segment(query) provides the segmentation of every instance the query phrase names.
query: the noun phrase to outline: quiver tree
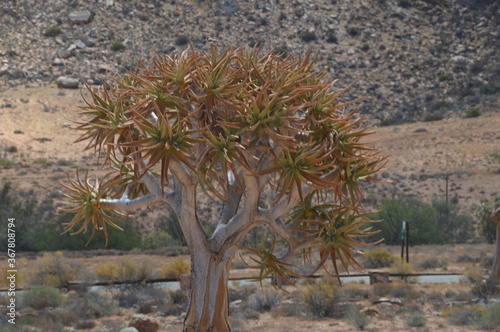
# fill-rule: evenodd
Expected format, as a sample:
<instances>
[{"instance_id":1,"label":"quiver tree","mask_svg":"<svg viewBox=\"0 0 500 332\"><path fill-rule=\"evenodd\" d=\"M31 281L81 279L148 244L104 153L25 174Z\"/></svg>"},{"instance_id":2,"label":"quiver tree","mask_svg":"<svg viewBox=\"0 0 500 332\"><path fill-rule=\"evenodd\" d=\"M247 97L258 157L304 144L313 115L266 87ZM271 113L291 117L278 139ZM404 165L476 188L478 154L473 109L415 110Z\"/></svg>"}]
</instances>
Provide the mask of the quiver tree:
<instances>
[{"instance_id":1,"label":"quiver tree","mask_svg":"<svg viewBox=\"0 0 500 332\"><path fill-rule=\"evenodd\" d=\"M494 227L496 235L495 247L495 251L491 273L489 278L497 282L500 282L500 195L496 195L494 198L489 201L482 202L479 206L478 211L478 216L480 220L480 227L482 228L483 232Z\"/></svg>"},{"instance_id":2,"label":"quiver tree","mask_svg":"<svg viewBox=\"0 0 500 332\"><path fill-rule=\"evenodd\" d=\"M159 55L151 63L140 63L136 71L115 79L97 92L88 86L90 94L80 114L88 118L76 128L83 132L79 140L88 142L88 149L103 157L104 163L112 169L112 174L101 180L78 177L65 185L70 210L76 214L66 230L101 232L106 236L107 227L117 227L115 221L136 209L157 204L168 204L177 217L191 254L191 299L184 326L184 331L229 331L227 286L230 264L247 232L260 225L274 234L275 241L266 247L267 240L259 247L253 249L253 267L259 268L261 278L273 274L279 285L296 275L287 260L292 257L318 253L320 257L318 268L330 261L334 264L331 273L338 275L337 259L344 268L357 264L353 256L359 243L353 237L370 235L369 223L362 211L360 181L371 178L384 162L384 158L362 140L368 133L354 110L346 112L353 102L341 102L345 89L334 89L334 82L325 81L325 73L312 71L314 61L308 53L304 58L282 57L272 53L261 56L257 50L227 49L221 53L214 46L208 54L202 54L192 49L170 56ZM221 206L217 224L212 234L206 233L198 218L196 205L200 195L206 195Z\"/></svg>"}]
</instances>

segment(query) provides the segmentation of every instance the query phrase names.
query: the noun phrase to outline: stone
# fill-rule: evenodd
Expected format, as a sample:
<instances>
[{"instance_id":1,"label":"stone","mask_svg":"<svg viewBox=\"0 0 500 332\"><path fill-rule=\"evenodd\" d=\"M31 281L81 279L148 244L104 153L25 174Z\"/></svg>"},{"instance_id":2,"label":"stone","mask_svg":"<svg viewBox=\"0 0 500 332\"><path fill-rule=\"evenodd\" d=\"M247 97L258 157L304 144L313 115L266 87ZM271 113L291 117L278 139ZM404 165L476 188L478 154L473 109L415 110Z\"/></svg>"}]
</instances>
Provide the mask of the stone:
<instances>
[{"instance_id":1,"label":"stone","mask_svg":"<svg viewBox=\"0 0 500 332\"><path fill-rule=\"evenodd\" d=\"M229 304L229 308L233 308L231 309L238 308L240 306L243 301L241 300L242 299L233 301Z\"/></svg>"},{"instance_id":2,"label":"stone","mask_svg":"<svg viewBox=\"0 0 500 332\"><path fill-rule=\"evenodd\" d=\"M79 80L77 79L64 76L61 76L56 79L56 83L59 88L76 89L79 87Z\"/></svg>"},{"instance_id":3,"label":"stone","mask_svg":"<svg viewBox=\"0 0 500 332\"><path fill-rule=\"evenodd\" d=\"M67 49L62 49L62 48L58 50L57 53L58 58L62 59L66 59L72 56L72 52Z\"/></svg>"},{"instance_id":4,"label":"stone","mask_svg":"<svg viewBox=\"0 0 500 332\"><path fill-rule=\"evenodd\" d=\"M80 40L85 44L86 47L95 47L96 45L96 43L94 39L89 37L85 37Z\"/></svg>"},{"instance_id":5,"label":"stone","mask_svg":"<svg viewBox=\"0 0 500 332\"><path fill-rule=\"evenodd\" d=\"M86 43L82 42L84 41L78 40L75 42L75 46L80 49L83 49L87 47Z\"/></svg>"},{"instance_id":6,"label":"stone","mask_svg":"<svg viewBox=\"0 0 500 332\"><path fill-rule=\"evenodd\" d=\"M98 72L102 74L105 73L110 72L113 68L112 66L105 64L99 64L98 67Z\"/></svg>"},{"instance_id":7,"label":"stone","mask_svg":"<svg viewBox=\"0 0 500 332\"><path fill-rule=\"evenodd\" d=\"M83 10L79 11L75 11L69 14L69 19L71 23L76 24L85 24L89 23L92 19L92 15L90 11L88 10Z\"/></svg>"},{"instance_id":8,"label":"stone","mask_svg":"<svg viewBox=\"0 0 500 332\"><path fill-rule=\"evenodd\" d=\"M119 331L122 332L140 332L134 327L128 327L126 328L125 328Z\"/></svg>"},{"instance_id":9,"label":"stone","mask_svg":"<svg viewBox=\"0 0 500 332\"><path fill-rule=\"evenodd\" d=\"M459 56L455 56L450 59L450 61L455 62L465 62L469 60L466 57L458 55Z\"/></svg>"},{"instance_id":10,"label":"stone","mask_svg":"<svg viewBox=\"0 0 500 332\"><path fill-rule=\"evenodd\" d=\"M138 315L133 315L129 322L129 327L133 327L137 329L138 331L139 332L157 332L159 329L159 325L158 321L154 318L149 317L141 314L136 314Z\"/></svg>"},{"instance_id":11,"label":"stone","mask_svg":"<svg viewBox=\"0 0 500 332\"><path fill-rule=\"evenodd\" d=\"M53 60L51 64L54 66L63 66L65 62L64 60L60 58L57 58Z\"/></svg>"},{"instance_id":12,"label":"stone","mask_svg":"<svg viewBox=\"0 0 500 332\"><path fill-rule=\"evenodd\" d=\"M8 74L8 72L9 66L6 64L1 67L0 68L0 76L2 76Z\"/></svg>"}]
</instances>

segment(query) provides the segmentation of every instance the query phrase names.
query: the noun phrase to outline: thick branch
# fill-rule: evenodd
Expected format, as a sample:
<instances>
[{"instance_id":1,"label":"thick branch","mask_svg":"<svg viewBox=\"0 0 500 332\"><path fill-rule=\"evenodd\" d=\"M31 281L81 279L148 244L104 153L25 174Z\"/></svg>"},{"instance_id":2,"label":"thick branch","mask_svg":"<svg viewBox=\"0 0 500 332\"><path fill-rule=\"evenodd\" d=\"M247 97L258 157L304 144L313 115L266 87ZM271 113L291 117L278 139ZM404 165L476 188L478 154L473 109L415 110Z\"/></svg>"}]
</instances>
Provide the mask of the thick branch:
<instances>
[{"instance_id":1,"label":"thick branch","mask_svg":"<svg viewBox=\"0 0 500 332\"><path fill-rule=\"evenodd\" d=\"M170 170L172 173L177 179L179 183L183 186L193 186L195 185L194 176L191 174L189 172L184 165L183 165L178 161L174 159L173 159L170 164Z\"/></svg>"},{"instance_id":2,"label":"thick branch","mask_svg":"<svg viewBox=\"0 0 500 332\"><path fill-rule=\"evenodd\" d=\"M243 205L239 212L232 217L227 224L219 224L214 233L211 239L211 247L216 250L219 250L223 245L226 246L237 244L248 231L254 226L255 220L255 215L258 209L258 205L260 194L257 178L249 171L245 170L242 177L243 177L245 184Z\"/></svg>"},{"instance_id":3,"label":"thick branch","mask_svg":"<svg viewBox=\"0 0 500 332\"><path fill-rule=\"evenodd\" d=\"M126 211L129 212L133 211L156 204L160 203L165 201L164 197L150 194L133 199L130 199L125 196L119 199L104 199L99 202L101 208L108 210Z\"/></svg>"},{"instance_id":4,"label":"thick branch","mask_svg":"<svg viewBox=\"0 0 500 332\"><path fill-rule=\"evenodd\" d=\"M177 217L182 231L188 245L192 250L196 250L202 246L206 246L206 234L198 220L196 210L196 183L193 175L179 162L175 160L171 160L170 169L174 177L174 191L175 199L172 203L171 206Z\"/></svg>"},{"instance_id":5,"label":"thick branch","mask_svg":"<svg viewBox=\"0 0 500 332\"><path fill-rule=\"evenodd\" d=\"M159 179L155 176L149 171L148 171L143 175L142 180L144 184L145 184L149 191L152 195L160 196L164 195L163 194L161 186Z\"/></svg>"},{"instance_id":6,"label":"thick branch","mask_svg":"<svg viewBox=\"0 0 500 332\"><path fill-rule=\"evenodd\" d=\"M223 203L222 211L217 225L222 225L227 224L230 219L237 213L238 209L243 193L241 190L229 189L228 194L227 201Z\"/></svg>"},{"instance_id":7,"label":"thick branch","mask_svg":"<svg viewBox=\"0 0 500 332\"><path fill-rule=\"evenodd\" d=\"M269 215L266 217L273 220L277 220L292 210L300 201L300 196L295 186L293 190L289 196L284 196L281 201L272 208L268 210L261 210L265 213ZM303 197L306 196L314 190L311 186L303 186L302 193Z\"/></svg>"}]
</instances>

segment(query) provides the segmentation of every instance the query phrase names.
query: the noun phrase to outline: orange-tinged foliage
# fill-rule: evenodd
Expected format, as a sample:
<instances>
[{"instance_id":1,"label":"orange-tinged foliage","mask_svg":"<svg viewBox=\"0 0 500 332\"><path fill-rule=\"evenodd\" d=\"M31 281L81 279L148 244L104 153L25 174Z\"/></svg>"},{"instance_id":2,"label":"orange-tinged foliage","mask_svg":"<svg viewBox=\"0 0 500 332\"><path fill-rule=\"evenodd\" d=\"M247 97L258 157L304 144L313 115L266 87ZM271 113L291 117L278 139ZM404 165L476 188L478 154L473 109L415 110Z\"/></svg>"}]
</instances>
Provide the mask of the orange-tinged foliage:
<instances>
[{"instance_id":1,"label":"orange-tinged foliage","mask_svg":"<svg viewBox=\"0 0 500 332\"><path fill-rule=\"evenodd\" d=\"M114 176L107 181L71 180L66 187L72 211L77 214L68 226L68 230L83 222L77 232L86 230L106 232L106 226L116 226L113 221L124 216L116 210L101 209L100 201L108 199L135 199L151 192L151 185L145 186L145 177L154 177L163 191L165 186L176 191L173 167L177 167L212 198L224 204L237 197L243 202L250 197L250 190L263 192L265 188L276 194L270 196L270 208L284 205L297 195L301 204L288 207L289 216L276 216L277 220L259 220L240 228L243 233L260 224L266 224L289 249L284 258L274 254L274 246L251 249L259 258L253 258L263 277L272 273L281 280L290 281L289 276L295 276L285 258L320 252L320 266L330 259L334 267L333 274L338 275L337 259L344 268L358 265L354 258L358 246L367 245L354 238L372 235L360 202L363 195L358 183L363 180L374 180L373 175L383 167L386 158L364 140L369 133L351 104L360 100L349 101L341 100L347 88L337 89L335 81L326 81L326 73L313 70L314 59L309 52L303 57L282 57L271 52L261 55L258 49L227 49L220 51L214 46L206 55L190 48L179 54L158 56L152 62L140 63L136 70L114 80L110 86L95 90L88 86L91 97L81 109L82 115L88 118L77 126L83 132L80 141L88 141L87 148L97 154L104 153L106 162L114 169ZM229 241L240 241L243 237L235 232ZM240 243L226 243L232 247ZM245 193L238 197L234 192Z\"/></svg>"}]
</instances>

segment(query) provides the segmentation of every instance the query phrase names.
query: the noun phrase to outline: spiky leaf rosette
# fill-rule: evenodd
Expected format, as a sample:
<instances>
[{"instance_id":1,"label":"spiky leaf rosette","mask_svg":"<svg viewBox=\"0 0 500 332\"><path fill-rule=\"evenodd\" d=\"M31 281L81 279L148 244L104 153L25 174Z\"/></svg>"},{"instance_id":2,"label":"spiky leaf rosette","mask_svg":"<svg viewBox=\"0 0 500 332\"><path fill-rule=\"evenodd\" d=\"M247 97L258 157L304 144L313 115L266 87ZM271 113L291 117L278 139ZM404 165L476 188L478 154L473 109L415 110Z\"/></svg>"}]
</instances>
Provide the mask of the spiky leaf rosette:
<instances>
[{"instance_id":1,"label":"spiky leaf rosette","mask_svg":"<svg viewBox=\"0 0 500 332\"><path fill-rule=\"evenodd\" d=\"M66 202L70 207L60 210L70 213L75 213L75 215L69 223L65 224L66 228L63 234L71 231L78 223L83 222L79 229L71 234L78 234L86 231L90 228L91 235L87 243L88 244L93 237L96 231L100 232L104 235L107 246L108 240L108 236L107 225L121 230L123 229L114 223L119 220L123 220L128 216L114 210L105 210L100 207L100 201L111 196L116 185L114 181L100 181L96 178L90 179L87 172L82 180L79 176L77 171L77 179L73 180L68 177L68 185L62 185L66 190L64 194L68 200Z\"/></svg>"}]
</instances>

